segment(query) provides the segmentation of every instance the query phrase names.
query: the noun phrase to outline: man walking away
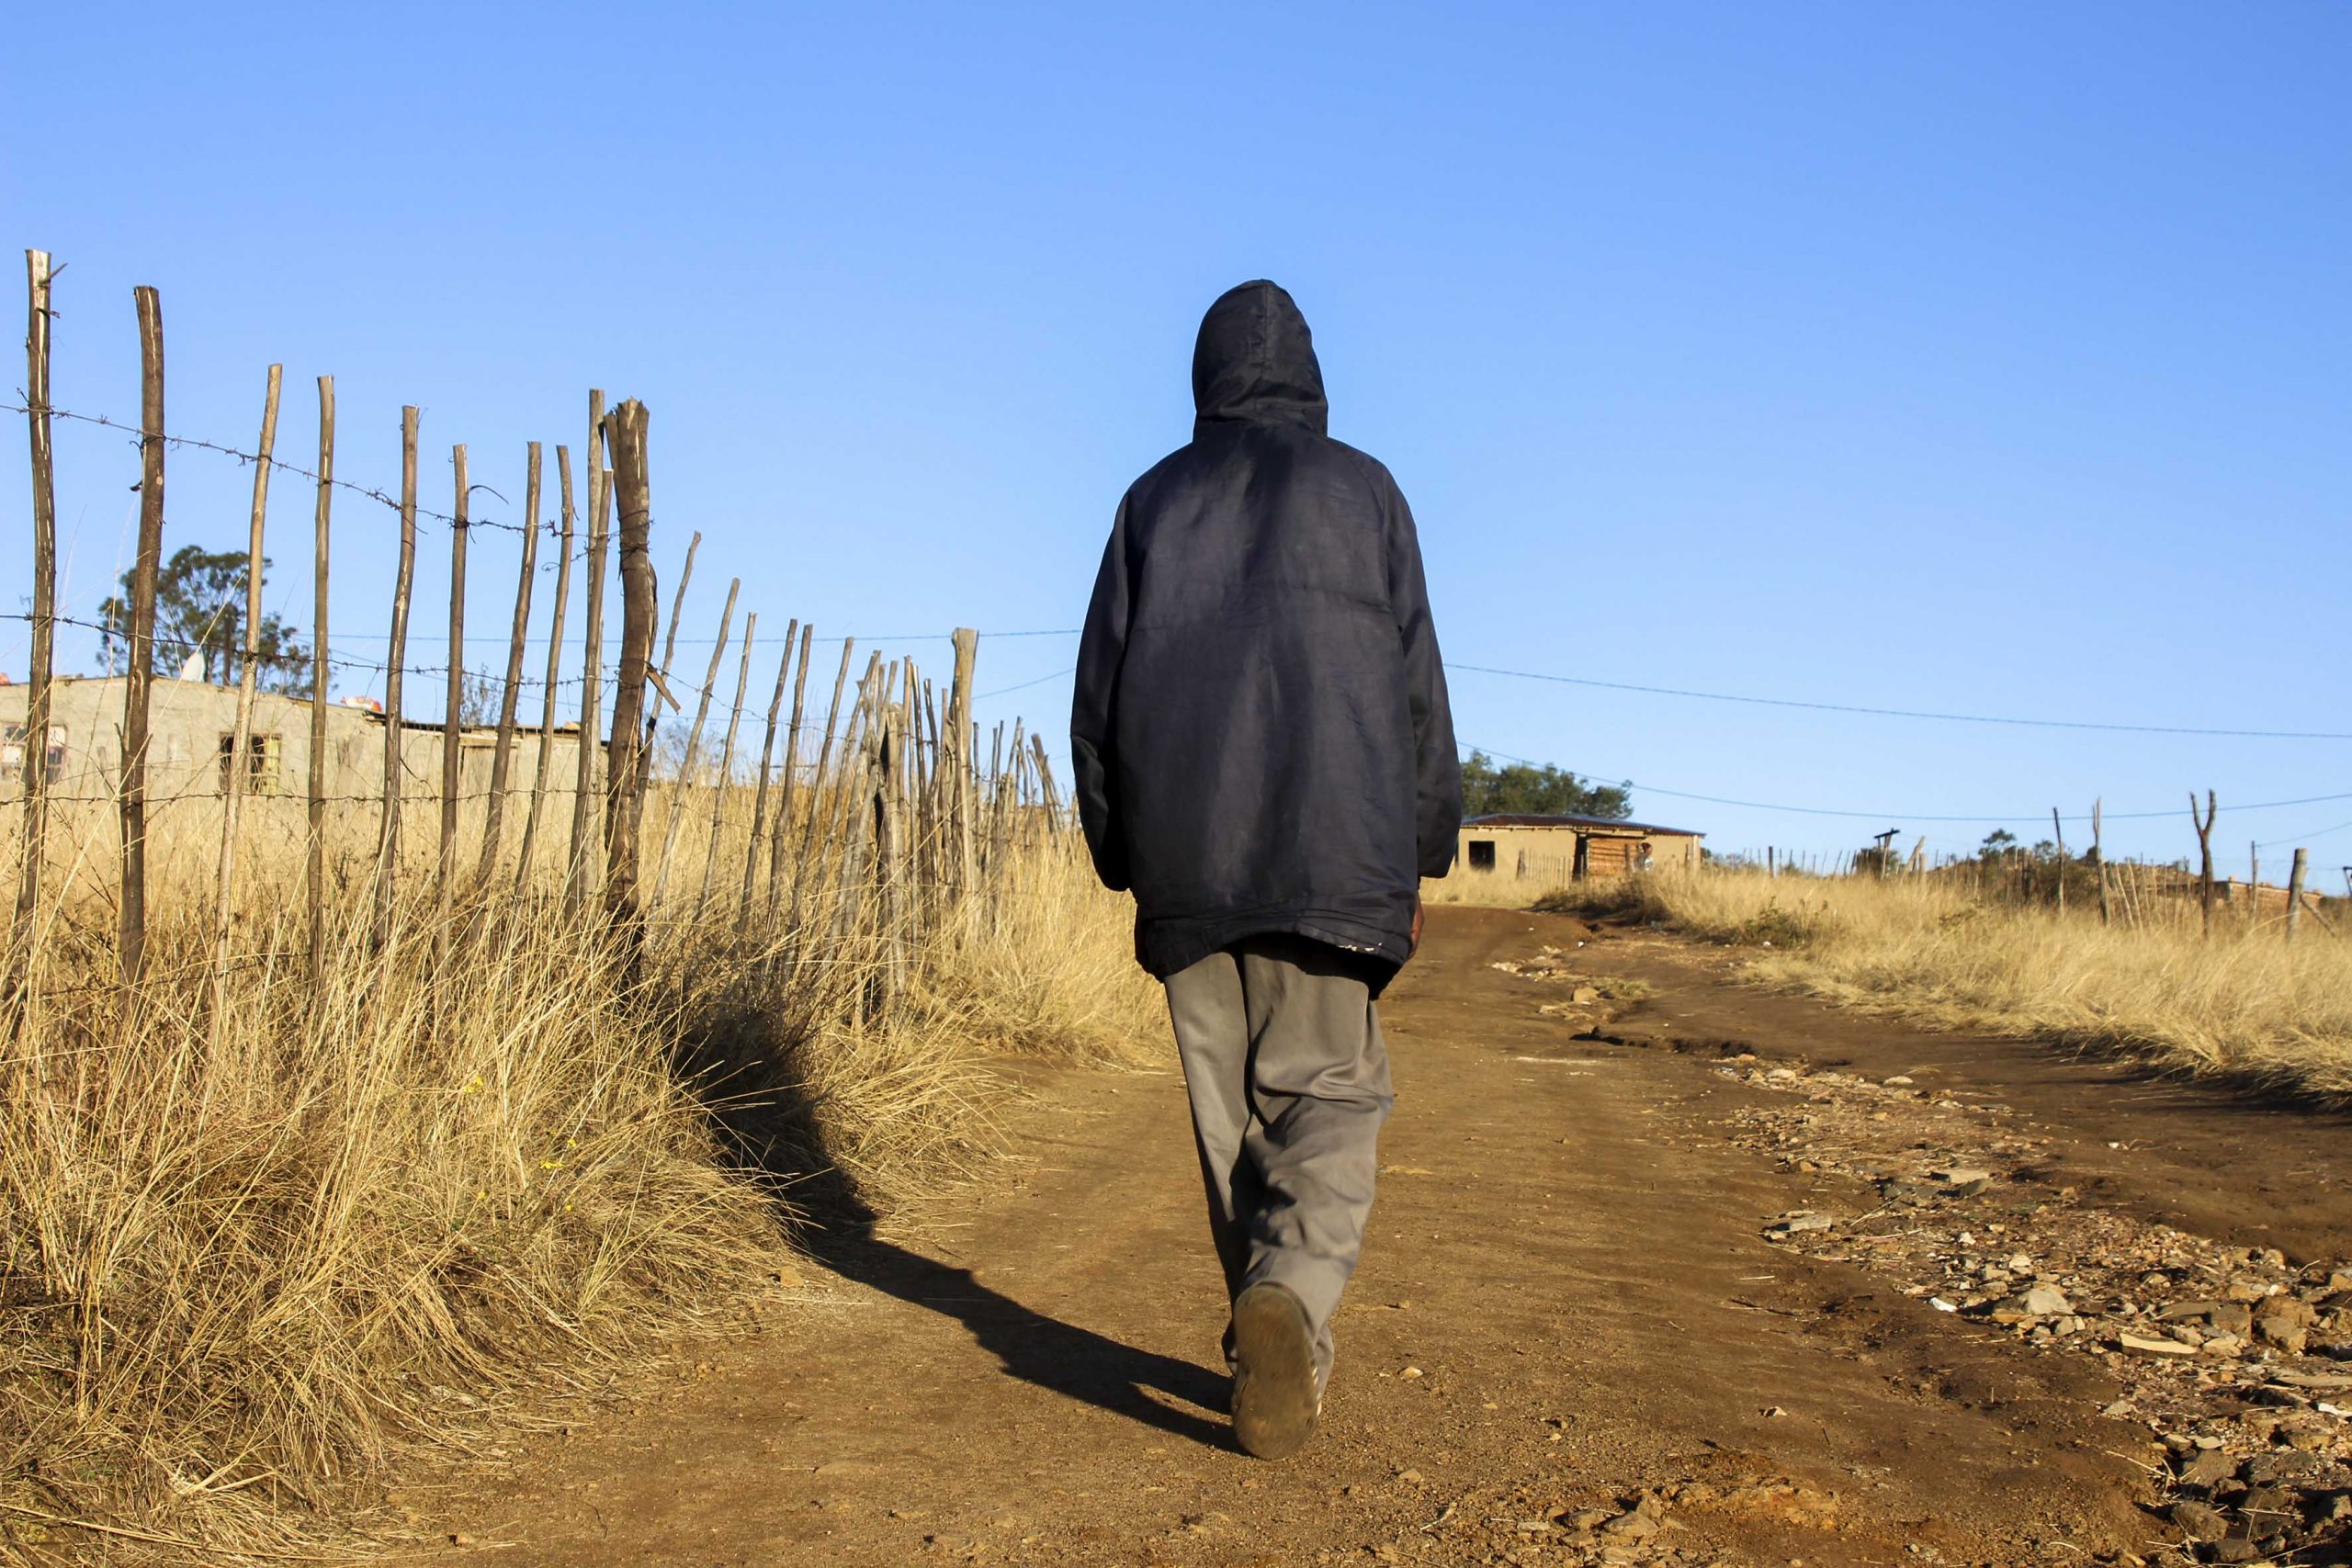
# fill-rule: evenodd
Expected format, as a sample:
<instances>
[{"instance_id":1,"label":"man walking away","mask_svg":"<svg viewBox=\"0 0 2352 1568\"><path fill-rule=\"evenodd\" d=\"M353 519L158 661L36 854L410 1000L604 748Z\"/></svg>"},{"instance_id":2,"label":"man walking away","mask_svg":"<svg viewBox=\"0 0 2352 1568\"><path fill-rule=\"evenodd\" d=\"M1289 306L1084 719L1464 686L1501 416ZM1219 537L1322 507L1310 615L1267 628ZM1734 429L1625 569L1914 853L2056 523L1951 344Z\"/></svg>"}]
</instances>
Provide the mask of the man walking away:
<instances>
[{"instance_id":1,"label":"man walking away","mask_svg":"<svg viewBox=\"0 0 2352 1568\"><path fill-rule=\"evenodd\" d=\"M1357 1259L1374 1194L1377 1134L1393 1100L1374 998L1419 942L1419 878L1444 875L1452 863L1461 811L1459 773L1444 681L1411 513L1384 466L1326 434L1328 405L1307 325L1285 290L1261 280L1230 289L1207 311L1194 349L1194 438L1135 481L1118 509L1084 627L1071 720L1078 795L1094 864L1106 886L1136 895L1137 961L1165 984L1189 1095L1215 1244L1233 1306L1226 1340L1238 1439L1253 1455L1284 1458L1312 1436L1332 1359L1331 1318Z\"/></svg>"}]
</instances>

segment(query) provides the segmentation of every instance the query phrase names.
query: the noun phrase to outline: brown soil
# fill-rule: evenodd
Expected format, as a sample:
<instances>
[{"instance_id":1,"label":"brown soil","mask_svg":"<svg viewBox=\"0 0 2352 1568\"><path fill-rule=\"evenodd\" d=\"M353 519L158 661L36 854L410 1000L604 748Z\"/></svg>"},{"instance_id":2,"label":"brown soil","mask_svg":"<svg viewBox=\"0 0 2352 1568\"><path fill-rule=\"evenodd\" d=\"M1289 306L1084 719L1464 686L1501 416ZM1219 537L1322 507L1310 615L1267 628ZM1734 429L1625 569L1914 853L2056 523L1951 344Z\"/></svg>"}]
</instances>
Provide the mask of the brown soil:
<instances>
[{"instance_id":1,"label":"brown soil","mask_svg":"<svg viewBox=\"0 0 2352 1568\"><path fill-rule=\"evenodd\" d=\"M1074 1073L1048 1079L1012 1117L1019 1159L1002 1180L927 1217L927 1243L835 1233L794 1304L626 1410L484 1460L458 1483L405 1497L430 1557L537 1564L1488 1562L2028 1563L2165 1560L2150 1426L2099 1413L2124 1393L2114 1360L2033 1347L1991 1323L1940 1310L1871 1267L1766 1239L1776 1215L1869 1203L1856 1178L1789 1149L1762 1156L1733 1129L1791 1098L1722 1066L1743 1050L2004 1102L2069 1199L2292 1257L2352 1254L2352 1156L2339 1120L2145 1078L2028 1044L1926 1033L1733 984L1718 953L1651 934L1600 931L1571 918L1434 908L1427 949L1383 1003L1399 1096L1365 1260L1337 1325L1340 1357L1321 1434L1299 1459L1262 1464L1229 1444L1216 1348L1224 1314L1178 1080L1171 1073ZM1646 998L1559 1009L1563 986L1492 968L1550 943L1584 975L1646 980ZM1644 1498L1656 1528L1592 1529Z\"/></svg>"}]
</instances>

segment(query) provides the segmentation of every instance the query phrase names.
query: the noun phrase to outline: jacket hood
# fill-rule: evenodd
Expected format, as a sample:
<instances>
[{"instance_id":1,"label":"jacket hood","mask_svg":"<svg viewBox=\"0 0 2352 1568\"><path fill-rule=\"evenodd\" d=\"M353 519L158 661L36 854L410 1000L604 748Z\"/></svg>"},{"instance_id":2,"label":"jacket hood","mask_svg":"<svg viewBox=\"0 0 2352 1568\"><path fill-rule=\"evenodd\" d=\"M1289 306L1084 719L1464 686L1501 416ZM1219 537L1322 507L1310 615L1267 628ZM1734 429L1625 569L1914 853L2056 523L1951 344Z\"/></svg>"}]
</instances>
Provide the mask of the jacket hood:
<instances>
[{"instance_id":1,"label":"jacket hood","mask_svg":"<svg viewBox=\"0 0 2352 1568\"><path fill-rule=\"evenodd\" d=\"M1193 369L1197 435L1212 423L1233 421L1289 423L1327 434L1328 405L1309 329L1292 297L1275 283L1261 279L1227 290L1209 309L1198 333Z\"/></svg>"}]
</instances>

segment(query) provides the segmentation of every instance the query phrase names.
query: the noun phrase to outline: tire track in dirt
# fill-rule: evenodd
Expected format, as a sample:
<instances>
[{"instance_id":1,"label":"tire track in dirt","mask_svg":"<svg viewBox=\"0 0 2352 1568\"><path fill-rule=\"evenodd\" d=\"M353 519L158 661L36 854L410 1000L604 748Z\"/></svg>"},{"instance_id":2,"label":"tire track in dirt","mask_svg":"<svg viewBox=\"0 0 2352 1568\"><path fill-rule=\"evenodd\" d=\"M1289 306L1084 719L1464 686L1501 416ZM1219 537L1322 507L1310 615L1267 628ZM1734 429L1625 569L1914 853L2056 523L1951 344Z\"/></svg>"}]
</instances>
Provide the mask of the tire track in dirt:
<instances>
[{"instance_id":1,"label":"tire track in dirt","mask_svg":"<svg viewBox=\"0 0 2352 1568\"><path fill-rule=\"evenodd\" d=\"M1730 1121L1785 1097L1715 1072L1712 1058L1577 1040L1578 1024L1539 1010L1552 993L1490 966L1589 933L1569 919L1439 908L1426 949L1383 1004L1399 1095L1364 1263L1337 1325L1340 1358L1322 1433L1303 1457L1277 1466L1247 1460L1227 1442L1216 1347L1223 1314L1178 1079L1171 1074L1075 1073L1051 1080L1011 1118L1025 1162L931 1219L942 1244L841 1244L802 1303L594 1428L531 1444L409 1502L436 1559L502 1563L906 1563L1683 1562L1835 1565L2127 1561L2166 1533L2151 1514L2146 1429L2099 1416L2116 1389L2097 1363L2032 1353L1852 1266L1805 1257L1762 1235L1773 1216L1819 1201L1824 1179L1736 1145ZM1795 1004L1737 989L1651 942L1598 943L1578 960L1644 975L1657 988L1642 1015L1728 1024L1765 1003L1767 1031L1791 1028ZM1860 1031L1917 1065L1943 1042L1810 1009L1822 1037Z\"/></svg>"}]
</instances>

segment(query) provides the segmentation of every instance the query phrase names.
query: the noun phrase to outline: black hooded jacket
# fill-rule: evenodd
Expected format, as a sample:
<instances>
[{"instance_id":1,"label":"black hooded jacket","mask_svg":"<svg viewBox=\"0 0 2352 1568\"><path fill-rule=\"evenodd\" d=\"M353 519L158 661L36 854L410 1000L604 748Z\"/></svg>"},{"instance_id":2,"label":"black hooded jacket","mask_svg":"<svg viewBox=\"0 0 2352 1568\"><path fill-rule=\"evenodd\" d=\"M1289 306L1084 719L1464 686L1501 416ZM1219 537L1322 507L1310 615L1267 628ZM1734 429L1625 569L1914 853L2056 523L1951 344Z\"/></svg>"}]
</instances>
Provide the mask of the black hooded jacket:
<instances>
[{"instance_id":1,"label":"black hooded jacket","mask_svg":"<svg viewBox=\"0 0 2352 1568\"><path fill-rule=\"evenodd\" d=\"M1136 479L1121 503L1101 567L1081 642L1071 724L1078 799L1096 868L1106 886L1136 894L1139 960L1162 978L1244 937L1294 931L1396 967L1406 962L1419 877L1444 875L1453 858L1461 809L1459 773L1447 695L1412 516L1392 477L1378 461L1326 435L1328 405L1307 325L1287 292L1261 280L1232 288L1213 305L1201 326L1193 369L1197 416L1193 440Z\"/></svg>"}]
</instances>

